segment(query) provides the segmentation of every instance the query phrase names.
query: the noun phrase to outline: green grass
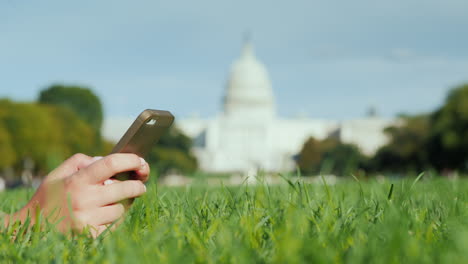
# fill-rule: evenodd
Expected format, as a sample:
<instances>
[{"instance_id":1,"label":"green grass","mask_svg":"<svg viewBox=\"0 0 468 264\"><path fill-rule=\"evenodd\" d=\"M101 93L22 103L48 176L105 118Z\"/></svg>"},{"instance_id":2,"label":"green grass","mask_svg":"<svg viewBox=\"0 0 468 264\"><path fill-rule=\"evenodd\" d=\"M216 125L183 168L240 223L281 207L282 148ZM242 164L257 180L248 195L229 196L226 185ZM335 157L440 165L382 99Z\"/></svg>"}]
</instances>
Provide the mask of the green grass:
<instances>
[{"instance_id":1,"label":"green grass","mask_svg":"<svg viewBox=\"0 0 468 264\"><path fill-rule=\"evenodd\" d=\"M13 242L7 230L0 233L0 263L39 262L46 263L79 262L114 263L122 262L173 263L468 263L468 180L439 180L404 181L365 182L347 181L331 186L302 184L295 182L278 186L205 187L201 185L185 188L158 188L154 184L150 186L146 195L136 201L124 223L119 229L95 240L83 235L65 236L48 227L41 231L34 228L27 232L21 232ZM0 209L6 211L18 209L32 194L32 190L19 190L0 193Z\"/></svg>"}]
</instances>

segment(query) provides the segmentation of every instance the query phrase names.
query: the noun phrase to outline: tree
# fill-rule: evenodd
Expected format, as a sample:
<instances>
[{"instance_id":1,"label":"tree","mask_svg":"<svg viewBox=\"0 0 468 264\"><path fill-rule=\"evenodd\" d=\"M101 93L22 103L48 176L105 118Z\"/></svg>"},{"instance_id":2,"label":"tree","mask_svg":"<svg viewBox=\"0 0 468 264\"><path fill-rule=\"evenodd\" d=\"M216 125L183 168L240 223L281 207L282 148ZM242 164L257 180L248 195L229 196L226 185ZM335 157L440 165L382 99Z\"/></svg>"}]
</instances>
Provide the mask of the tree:
<instances>
[{"instance_id":1,"label":"tree","mask_svg":"<svg viewBox=\"0 0 468 264\"><path fill-rule=\"evenodd\" d=\"M152 150L146 160L162 175L169 173L170 171L174 171L182 173L193 173L197 168L197 161L195 157L191 152L191 150L193 143L191 139L185 135L173 125L168 132L164 134L156 146Z\"/></svg>"},{"instance_id":2,"label":"tree","mask_svg":"<svg viewBox=\"0 0 468 264\"><path fill-rule=\"evenodd\" d=\"M38 100L39 103L53 105L58 105L71 110L76 113L79 117L91 126L95 131L94 139L96 143L95 147L92 153L99 153L103 146L102 145L101 129L103 120L103 111L101 102L98 96L93 93L90 89L86 87L67 85L63 85L55 84L46 89L41 91Z\"/></svg>"},{"instance_id":3,"label":"tree","mask_svg":"<svg viewBox=\"0 0 468 264\"><path fill-rule=\"evenodd\" d=\"M320 168L319 168L322 161L322 152L320 144L320 141L312 137L310 137L304 144L298 156L297 163L301 171L306 174L314 174L319 172Z\"/></svg>"},{"instance_id":4,"label":"tree","mask_svg":"<svg viewBox=\"0 0 468 264\"><path fill-rule=\"evenodd\" d=\"M0 126L0 169L9 167L13 166L16 161L16 154L11 143L11 141L9 133L4 126Z\"/></svg>"},{"instance_id":5,"label":"tree","mask_svg":"<svg viewBox=\"0 0 468 264\"><path fill-rule=\"evenodd\" d=\"M329 166L330 172L337 175L345 176L349 176L359 170L364 168L366 163L367 159L360 151L358 147L352 144L345 144L335 140L335 144L331 145L329 149L324 153L323 158L324 162L328 161L330 165Z\"/></svg>"},{"instance_id":6,"label":"tree","mask_svg":"<svg viewBox=\"0 0 468 264\"><path fill-rule=\"evenodd\" d=\"M329 138L321 141L311 137L304 144L298 157L297 163L301 171L305 174L332 173L340 176L349 175L355 171L364 167L367 157L363 156L357 146L350 144L345 144L334 138Z\"/></svg>"},{"instance_id":7,"label":"tree","mask_svg":"<svg viewBox=\"0 0 468 264\"><path fill-rule=\"evenodd\" d=\"M96 144L101 144L101 139L95 137L95 131L91 126L78 117L76 113L69 109L58 106L43 106L49 115L54 118L56 125L55 129L60 132L61 156L65 158L77 153L85 153L89 155L97 155L101 154L101 149L96 150Z\"/></svg>"},{"instance_id":8,"label":"tree","mask_svg":"<svg viewBox=\"0 0 468 264\"><path fill-rule=\"evenodd\" d=\"M431 115L431 121L433 125L430 148L432 162L438 169L443 170L447 169L454 170L459 170L468 171L468 83L457 87L450 91L444 105Z\"/></svg>"},{"instance_id":9,"label":"tree","mask_svg":"<svg viewBox=\"0 0 468 264\"><path fill-rule=\"evenodd\" d=\"M36 173L43 174L53 168L66 158L77 152L82 152L89 153L95 146L94 130L73 112L71 110L58 106L42 105L34 103L16 103L3 99L0 103L0 128L3 128L8 136L4 136L0 141L2 145L11 146L10 150L2 148L2 152L6 152L6 154L2 154L2 159L14 159L7 162L1 166L13 166L20 170L22 161L26 158L32 159L36 165Z\"/></svg>"},{"instance_id":10,"label":"tree","mask_svg":"<svg viewBox=\"0 0 468 264\"><path fill-rule=\"evenodd\" d=\"M39 166L44 167L47 161L47 153L59 151L59 147L60 135L56 129L53 129L55 125L54 121L43 108L36 104L24 103L15 103L9 105L7 109L3 109L6 113L2 121L4 125L9 132L11 139L11 145L13 145L19 162L20 162L25 158L32 158Z\"/></svg>"},{"instance_id":11,"label":"tree","mask_svg":"<svg viewBox=\"0 0 468 264\"><path fill-rule=\"evenodd\" d=\"M421 115L417 116L401 116L401 124L387 128L385 132L389 135L390 139L389 143L379 149L371 161L372 168L376 171L384 171L400 173L405 173L409 171L417 173L431 167L429 159L429 153L428 148L431 125L430 118L426 115Z\"/></svg>"},{"instance_id":12,"label":"tree","mask_svg":"<svg viewBox=\"0 0 468 264\"><path fill-rule=\"evenodd\" d=\"M7 100L0 100L0 169L10 167L14 165L17 159L16 154L11 141L11 137L9 132L6 127L6 126L2 120L4 120L7 113L8 106L10 106L11 102Z\"/></svg>"},{"instance_id":13,"label":"tree","mask_svg":"<svg viewBox=\"0 0 468 264\"><path fill-rule=\"evenodd\" d=\"M103 112L102 105L98 96L93 93L88 87L61 85L55 84L46 89L41 91L38 99L38 103L57 105L63 106L72 110L80 117L98 131L101 129L103 120Z\"/></svg>"}]
</instances>

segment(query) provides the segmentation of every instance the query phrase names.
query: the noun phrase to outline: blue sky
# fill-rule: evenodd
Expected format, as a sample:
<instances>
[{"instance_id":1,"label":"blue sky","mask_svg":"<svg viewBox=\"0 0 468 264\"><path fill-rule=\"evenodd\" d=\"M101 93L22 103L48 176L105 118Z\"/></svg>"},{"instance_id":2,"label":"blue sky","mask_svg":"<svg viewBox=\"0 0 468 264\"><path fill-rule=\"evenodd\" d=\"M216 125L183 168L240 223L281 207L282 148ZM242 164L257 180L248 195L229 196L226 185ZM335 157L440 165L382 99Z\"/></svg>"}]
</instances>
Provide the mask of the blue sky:
<instances>
[{"instance_id":1,"label":"blue sky","mask_svg":"<svg viewBox=\"0 0 468 264\"><path fill-rule=\"evenodd\" d=\"M468 0L403 0L383 1L379 0L277 1L91 1L53 1L1 0L0 5L0 97L9 97L16 100L34 100L41 89L54 82L89 85L101 97L108 117L133 117L145 108L168 109L181 118L195 112L204 117L214 116L221 108L221 99L230 64L239 54L244 33L250 30L258 58L265 64L270 74L280 115L286 117L303 114L316 118L347 119L361 117L370 105L375 105L383 116L393 116L400 112L415 113L433 110L440 105L449 89L468 80Z\"/></svg>"}]
</instances>

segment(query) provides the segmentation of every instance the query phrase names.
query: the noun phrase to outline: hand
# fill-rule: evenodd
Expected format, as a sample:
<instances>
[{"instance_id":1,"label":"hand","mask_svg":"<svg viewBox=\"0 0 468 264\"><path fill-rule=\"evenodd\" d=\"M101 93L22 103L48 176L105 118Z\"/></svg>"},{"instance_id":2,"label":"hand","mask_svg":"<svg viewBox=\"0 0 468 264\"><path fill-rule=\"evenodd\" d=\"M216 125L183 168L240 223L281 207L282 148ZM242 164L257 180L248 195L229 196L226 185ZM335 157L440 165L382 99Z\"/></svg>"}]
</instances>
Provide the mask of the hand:
<instances>
[{"instance_id":1,"label":"hand","mask_svg":"<svg viewBox=\"0 0 468 264\"><path fill-rule=\"evenodd\" d=\"M45 179L27 205L19 211L7 218L7 222L19 220L23 223L29 214L33 224L35 220L36 210L41 210L42 215L48 218L49 222L58 222L57 228L62 231L73 230L82 230L86 227L90 228L92 234L95 238L124 214L126 208L118 201L139 196L146 192L146 188L142 182L148 180L149 166L143 159L133 154L113 154L100 159L92 158L83 154L75 154L50 173ZM109 179L119 172L134 171L138 180L118 181Z\"/></svg>"}]
</instances>

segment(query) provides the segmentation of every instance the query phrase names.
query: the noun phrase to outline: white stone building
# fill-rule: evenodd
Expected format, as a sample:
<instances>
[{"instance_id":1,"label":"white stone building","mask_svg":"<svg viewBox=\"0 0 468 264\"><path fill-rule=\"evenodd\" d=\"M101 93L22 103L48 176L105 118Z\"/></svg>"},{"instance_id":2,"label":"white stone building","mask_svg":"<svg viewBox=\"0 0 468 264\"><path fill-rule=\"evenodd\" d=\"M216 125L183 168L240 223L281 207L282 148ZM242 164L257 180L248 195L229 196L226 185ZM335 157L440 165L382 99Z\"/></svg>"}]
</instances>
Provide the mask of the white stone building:
<instances>
[{"instance_id":1,"label":"white stone building","mask_svg":"<svg viewBox=\"0 0 468 264\"><path fill-rule=\"evenodd\" d=\"M224 111L212 119L206 120L195 118L178 120L177 124L183 132L195 139L194 152L198 158L201 169L208 172L243 172L255 169L261 169L267 171L280 171L289 170L294 167L293 155L297 155L306 139L312 136L318 139L323 139L330 136L337 136L342 142L357 144L365 154L371 155L388 140L382 130L395 121L382 119L376 117L340 122L335 121L303 118L291 119L282 119L277 116L275 102L268 73L263 64L256 59L251 43L246 43L242 50L240 58L233 63L227 82L225 95L223 99Z\"/></svg>"}]
</instances>

